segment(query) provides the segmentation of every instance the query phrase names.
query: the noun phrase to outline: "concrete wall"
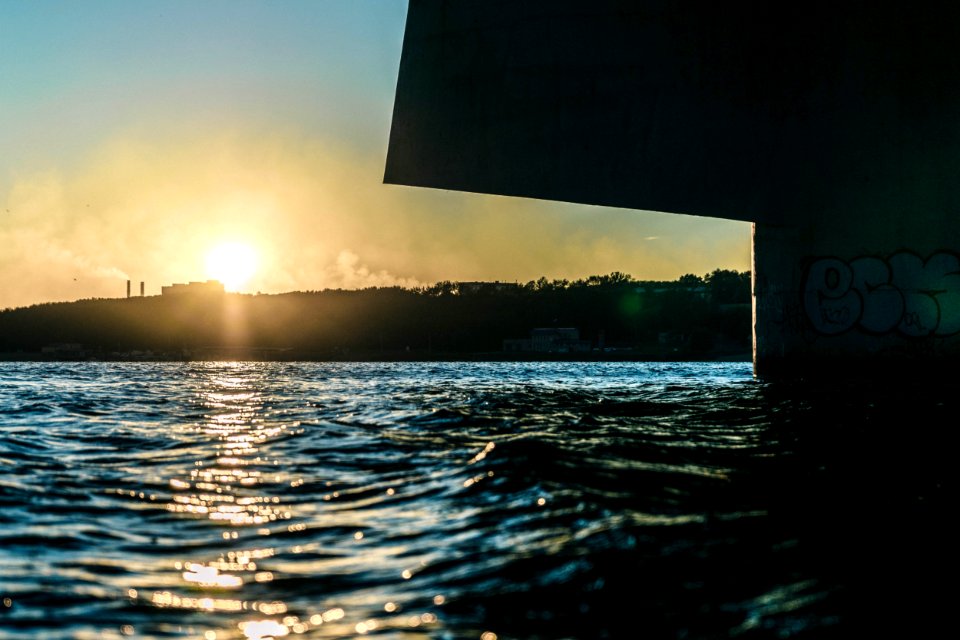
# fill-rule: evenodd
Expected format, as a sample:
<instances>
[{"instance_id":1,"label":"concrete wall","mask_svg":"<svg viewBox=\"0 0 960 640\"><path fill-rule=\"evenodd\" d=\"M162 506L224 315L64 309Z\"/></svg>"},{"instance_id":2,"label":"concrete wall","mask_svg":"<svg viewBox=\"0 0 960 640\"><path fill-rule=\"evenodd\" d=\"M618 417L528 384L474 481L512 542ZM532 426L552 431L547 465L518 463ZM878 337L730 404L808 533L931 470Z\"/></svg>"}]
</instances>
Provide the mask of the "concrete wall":
<instances>
[{"instance_id":1,"label":"concrete wall","mask_svg":"<svg viewBox=\"0 0 960 640\"><path fill-rule=\"evenodd\" d=\"M840 375L884 372L912 376L942 374L944 363L955 362L960 354L960 231L955 212L916 212L876 214L863 220L816 217L793 225L754 224L755 362L759 375Z\"/></svg>"}]
</instances>

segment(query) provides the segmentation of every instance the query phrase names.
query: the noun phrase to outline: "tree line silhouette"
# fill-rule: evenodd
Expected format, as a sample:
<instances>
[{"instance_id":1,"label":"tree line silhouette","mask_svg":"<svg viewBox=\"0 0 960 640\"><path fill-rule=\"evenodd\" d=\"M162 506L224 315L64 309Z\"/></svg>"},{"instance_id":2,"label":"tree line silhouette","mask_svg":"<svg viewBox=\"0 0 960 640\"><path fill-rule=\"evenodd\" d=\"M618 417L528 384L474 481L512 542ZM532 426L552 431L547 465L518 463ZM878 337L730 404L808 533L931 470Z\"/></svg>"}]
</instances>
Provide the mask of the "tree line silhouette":
<instances>
[{"instance_id":1,"label":"tree line silhouette","mask_svg":"<svg viewBox=\"0 0 960 640\"><path fill-rule=\"evenodd\" d=\"M230 356L255 351L255 357L272 358L337 359L391 357L439 357L503 353L504 340L526 338L534 328L575 327L591 353L644 357L676 357L747 352L750 347L750 273L718 269L704 276L686 275L675 281L640 281L620 272L573 281L540 279L523 284L493 282L439 282L431 286L409 289L397 287L296 292L271 295L228 294L160 296L120 299L92 299L66 303L50 303L0 311L0 350L9 358L41 353L101 358L122 357L149 351L158 357Z\"/></svg>"}]
</instances>

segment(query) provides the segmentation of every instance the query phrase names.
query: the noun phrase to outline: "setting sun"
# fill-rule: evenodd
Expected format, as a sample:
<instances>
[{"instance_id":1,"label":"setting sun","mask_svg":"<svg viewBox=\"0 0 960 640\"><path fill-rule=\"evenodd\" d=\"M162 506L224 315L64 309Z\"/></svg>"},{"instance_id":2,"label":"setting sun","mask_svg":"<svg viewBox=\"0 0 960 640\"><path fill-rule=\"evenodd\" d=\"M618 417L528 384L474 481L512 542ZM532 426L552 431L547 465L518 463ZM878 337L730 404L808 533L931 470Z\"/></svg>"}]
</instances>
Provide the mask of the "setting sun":
<instances>
[{"instance_id":1,"label":"setting sun","mask_svg":"<svg viewBox=\"0 0 960 640\"><path fill-rule=\"evenodd\" d=\"M206 257L206 274L208 278L217 280L224 284L226 289L235 291L243 287L253 275L257 269L258 257L256 252L250 245L234 242L230 242L217 245L209 251Z\"/></svg>"}]
</instances>

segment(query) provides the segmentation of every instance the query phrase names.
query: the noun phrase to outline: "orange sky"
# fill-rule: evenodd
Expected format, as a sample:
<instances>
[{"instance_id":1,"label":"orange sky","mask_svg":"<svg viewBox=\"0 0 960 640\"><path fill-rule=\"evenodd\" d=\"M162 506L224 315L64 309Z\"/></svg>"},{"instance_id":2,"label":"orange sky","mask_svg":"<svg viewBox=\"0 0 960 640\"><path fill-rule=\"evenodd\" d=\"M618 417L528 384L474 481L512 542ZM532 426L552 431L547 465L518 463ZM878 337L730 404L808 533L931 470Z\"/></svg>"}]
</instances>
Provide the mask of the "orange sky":
<instances>
[{"instance_id":1,"label":"orange sky","mask_svg":"<svg viewBox=\"0 0 960 640\"><path fill-rule=\"evenodd\" d=\"M48 301L125 295L125 280L146 281L147 295L158 295L161 284L211 278L206 260L211 248L226 242L247 244L257 253L257 270L240 290L269 292L465 280L525 281L542 276L571 279L620 270L642 279L673 279L684 273L702 273L718 268L749 269L749 226L745 223L672 215L382 185L381 181L406 5L400 0L283 3L283 12L273 3L101 2L82 3L43 1L0 5L0 185L0 308Z\"/></svg>"}]
</instances>

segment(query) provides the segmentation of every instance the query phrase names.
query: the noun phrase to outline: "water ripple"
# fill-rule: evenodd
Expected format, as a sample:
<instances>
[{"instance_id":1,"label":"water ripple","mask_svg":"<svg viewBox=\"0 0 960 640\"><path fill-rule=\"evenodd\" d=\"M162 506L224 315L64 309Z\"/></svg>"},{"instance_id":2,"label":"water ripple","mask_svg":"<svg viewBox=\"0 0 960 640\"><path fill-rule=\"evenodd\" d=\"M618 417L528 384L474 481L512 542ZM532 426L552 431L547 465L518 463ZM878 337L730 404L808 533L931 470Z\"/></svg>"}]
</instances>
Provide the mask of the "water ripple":
<instances>
[{"instance_id":1,"label":"water ripple","mask_svg":"<svg viewBox=\"0 0 960 640\"><path fill-rule=\"evenodd\" d=\"M894 431L867 446L873 457L897 450L896 464L872 466L856 455L864 429L902 411L908 400L867 393L841 394L757 384L745 364L609 363L167 363L3 363L0 377L0 637L338 638L371 635L386 638L691 638L843 635L869 625L871 606L882 593L923 575L891 551L909 546L914 557L925 556L917 527L934 532L949 497L943 477L905 452L930 456L921 427L906 441ZM952 407L931 396L926 421L946 419ZM906 483L864 478L871 473L897 473ZM915 605L934 595L916 588L904 601ZM881 547L889 561L883 573L874 569Z\"/></svg>"}]
</instances>

